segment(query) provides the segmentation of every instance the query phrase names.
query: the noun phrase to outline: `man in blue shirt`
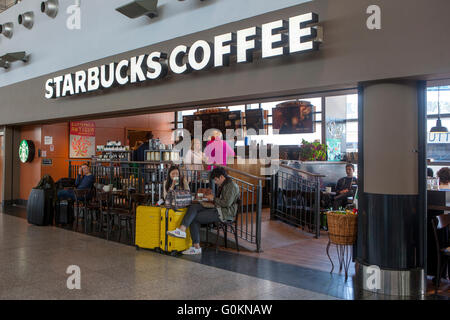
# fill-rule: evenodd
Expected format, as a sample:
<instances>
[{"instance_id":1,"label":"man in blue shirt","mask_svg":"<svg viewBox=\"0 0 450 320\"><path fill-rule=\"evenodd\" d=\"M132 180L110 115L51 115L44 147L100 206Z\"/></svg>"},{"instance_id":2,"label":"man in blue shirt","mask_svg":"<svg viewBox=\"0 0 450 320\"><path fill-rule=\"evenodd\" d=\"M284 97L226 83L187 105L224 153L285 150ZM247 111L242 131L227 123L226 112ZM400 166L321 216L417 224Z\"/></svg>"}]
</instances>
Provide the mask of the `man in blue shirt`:
<instances>
[{"instance_id":1,"label":"man in blue shirt","mask_svg":"<svg viewBox=\"0 0 450 320\"><path fill-rule=\"evenodd\" d=\"M88 165L84 164L79 169L79 170L76 181L75 182L76 189L81 190L90 190L93 186L95 179L94 175L90 172L90 169ZM58 199L62 200L63 199L68 199L75 200L75 195L73 191L73 190L68 189L70 190L60 190L58 193Z\"/></svg>"}]
</instances>

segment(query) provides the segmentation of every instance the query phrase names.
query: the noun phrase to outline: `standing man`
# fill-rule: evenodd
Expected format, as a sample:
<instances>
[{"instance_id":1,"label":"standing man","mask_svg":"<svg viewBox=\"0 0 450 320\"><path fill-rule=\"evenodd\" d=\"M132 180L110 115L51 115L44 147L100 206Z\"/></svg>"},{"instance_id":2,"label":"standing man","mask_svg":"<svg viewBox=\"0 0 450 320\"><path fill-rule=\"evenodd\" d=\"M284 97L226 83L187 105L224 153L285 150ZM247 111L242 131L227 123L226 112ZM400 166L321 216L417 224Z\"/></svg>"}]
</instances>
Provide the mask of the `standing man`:
<instances>
[{"instance_id":1,"label":"standing man","mask_svg":"<svg viewBox=\"0 0 450 320\"><path fill-rule=\"evenodd\" d=\"M333 208L336 210L340 207L345 207L347 204L347 197L354 197L352 186L357 184L357 179L354 175L354 165L349 163L345 166L347 176L342 178L338 180L336 187L336 196L334 200Z\"/></svg>"},{"instance_id":2,"label":"standing man","mask_svg":"<svg viewBox=\"0 0 450 320\"><path fill-rule=\"evenodd\" d=\"M222 134L219 130L215 130L213 135L207 145L204 152L208 164L217 164L225 166L227 165L227 160L235 156L234 150L230 147L226 141L222 140ZM208 170L214 169L214 167L209 165Z\"/></svg>"}]
</instances>

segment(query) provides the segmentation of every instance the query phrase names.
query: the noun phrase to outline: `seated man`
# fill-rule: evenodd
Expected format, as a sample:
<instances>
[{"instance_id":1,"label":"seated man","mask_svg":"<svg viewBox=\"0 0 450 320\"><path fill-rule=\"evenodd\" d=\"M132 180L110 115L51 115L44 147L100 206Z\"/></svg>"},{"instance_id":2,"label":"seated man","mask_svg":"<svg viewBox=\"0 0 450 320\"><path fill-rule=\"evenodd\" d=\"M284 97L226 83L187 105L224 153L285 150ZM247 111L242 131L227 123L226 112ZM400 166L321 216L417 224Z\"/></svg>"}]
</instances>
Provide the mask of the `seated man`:
<instances>
[{"instance_id":1,"label":"seated man","mask_svg":"<svg viewBox=\"0 0 450 320\"><path fill-rule=\"evenodd\" d=\"M218 167L211 172L211 179L214 179L215 184L219 186L217 197L212 194L207 194L205 197L210 201L214 201L214 208L206 208L199 204L195 204L190 206L179 228L167 232L168 235L180 238L186 238L186 230L189 226L193 244L194 246L183 252L183 254L193 255L202 253L200 246L200 225L216 222L234 220L238 210L239 188L228 175L224 168Z\"/></svg>"},{"instance_id":2,"label":"seated man","mask_svg":"<svg viewBox=\"0 0 450 320\"><path fill-rule=\"evenodd\" d=\"M352 189L352 185L357 185L357 178L354 177L354 164L346 164L346 172L347 176L342 178L338 180L336 188L336 196L334 200L333 208L336 210L341 207L345 208L347 204L347 198L354 196Z\"/></svg>"},{"instance_id":3,"label":"seated man","mask_svg":"<svg viewBox=\"0 0 450 320\"><path fill-rule=\"evenodd\" d=\"M95 178L90 171L90 169L88 165L84 164L79 169L79 170L76 181L75 182L76 189L81 190L91 190L95 181ZM61 200L66 199L75 200L75 195L73 191L73 190L68 189L70 190L62 190L58 191L58 199Z\"/></svg>"}]
</instances>

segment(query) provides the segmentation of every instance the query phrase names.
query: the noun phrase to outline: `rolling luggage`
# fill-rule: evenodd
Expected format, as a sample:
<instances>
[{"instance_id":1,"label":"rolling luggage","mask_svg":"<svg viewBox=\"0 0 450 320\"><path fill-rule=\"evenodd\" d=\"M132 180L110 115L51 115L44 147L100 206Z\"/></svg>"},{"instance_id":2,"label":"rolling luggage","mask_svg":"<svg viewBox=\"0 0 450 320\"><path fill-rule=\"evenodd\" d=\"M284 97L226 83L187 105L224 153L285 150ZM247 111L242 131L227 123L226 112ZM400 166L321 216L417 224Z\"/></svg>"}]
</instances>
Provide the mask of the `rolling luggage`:
<instances>
[{"instance_id":1,"label":"rolling luggage","mask_svg":"<svg viewBox=\"0 0 450 320\"><path fill-rule=\"evenodd\" d=\"M161 209L160 207L142 206L138 206L136 210L136 222L135 241L135 245L137 249L141 248L150 249L159 249L160 245L160 239Z\"/></svg>"},{"instance_id":2,"label":"rolling luggage","mask_svg":"<svg viewBox=\"0 0 450 320\"><path fill-rule=\"evenodd\" d=\"M68 224L72 224L74 220L74 215L73 202L64 200L63 201L59 201L56 205L55 224L65 225Z\"/></svg>"},{"instance_id":3,"label":"rolling luggage","mask_svg":"<svg viewBox=\"0 0 450 320\"><path fill-rule=\"evenodd\" d=\"M53 198L51 194L51 190L37 189L35 188L31 190L30 195L28 199L27 208L27 221L31 224L40 226L51 225L53 221Z\"/></svg>"},{"instance_id":4,"label":"rolling luggage","mask_svg":"<svg viewBox=\"0 0 450 320\"><path fill-rule=\"evenodd\" d=\"M167 231L177 229L175 228L179 227L187 211L187 208L180 209L176 210L161 207L161 230L160 249L166 253L170 253L175 256L176 254L186 250L192 246L192 241L189 228L186 231L187 236L186 239L178 238L167 235Z\"/></svg>"}]
</instances>

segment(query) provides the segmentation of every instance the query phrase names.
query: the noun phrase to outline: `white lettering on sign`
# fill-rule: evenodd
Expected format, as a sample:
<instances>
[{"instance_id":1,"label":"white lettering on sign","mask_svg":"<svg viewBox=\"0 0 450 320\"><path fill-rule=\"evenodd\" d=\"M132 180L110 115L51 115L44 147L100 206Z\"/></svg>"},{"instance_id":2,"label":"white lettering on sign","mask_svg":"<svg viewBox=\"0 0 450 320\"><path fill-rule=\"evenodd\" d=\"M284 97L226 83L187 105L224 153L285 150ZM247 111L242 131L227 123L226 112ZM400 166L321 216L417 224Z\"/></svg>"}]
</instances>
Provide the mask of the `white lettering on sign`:
<instances>
[{"instance_id":1,"label":"white lettering on sign","mask_svg":"<svg viewBox=\"0 0 450 320\"><path fill-rule=\"evenodd\" d=\"M428 143L433 144L446 144L450 143L450 133L431 133L431 131L428 135Z\"/></svg>"},{"instance_id":2,"label":"white lettering on sign","mask_svg":"<svg viewBox=\"0 0 450 320\"><path fill-rule=\"evenodd\" d=\"M366 13L370 15L367 20L366 24L368 29L371 30L380 30L381 28L381 8L377 5L372 5L367 8Z\"/></svg>"},{"instance_id":3,"label":"white lettering on sign","mask_svg":"<svg viewBox=\"0 0 450 320\"><path fill-rule=\"evenodd\" d=\"M170 72L174 74L182 74L194 71L206 70L212 67L220 67L229 66L231 57L235 56L238 64L252 62L255 54L259 54L262 59L274 58L285 55L301 53L318 50L322 40L318 40L316 27L310 26L319 22L317 13L308 13L289 18L289 20L279 20L263 24L261 28L256 26L216 36L213 43L202 40L195 41L190 47L183 45L176 46L170 54L162 52L153 52L149 54L144 54L108 64L49 79L45 82L45 98L50 99L76 95L133 83L162 79Z\"/></svg>"}]
</instances>

